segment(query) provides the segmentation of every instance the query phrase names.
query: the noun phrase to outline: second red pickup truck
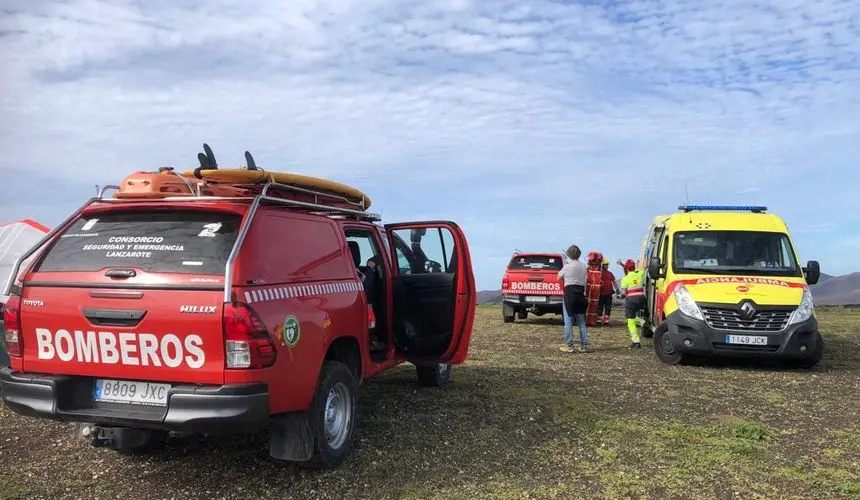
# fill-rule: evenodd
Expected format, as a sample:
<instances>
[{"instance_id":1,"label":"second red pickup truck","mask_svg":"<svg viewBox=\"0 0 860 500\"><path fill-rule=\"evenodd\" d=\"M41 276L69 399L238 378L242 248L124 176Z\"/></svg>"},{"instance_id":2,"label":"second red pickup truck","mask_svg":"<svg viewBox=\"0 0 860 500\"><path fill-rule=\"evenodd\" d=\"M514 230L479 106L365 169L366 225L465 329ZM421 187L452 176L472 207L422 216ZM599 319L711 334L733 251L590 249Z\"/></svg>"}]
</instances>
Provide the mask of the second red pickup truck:
<instances>
[{"instance_id":1,"label":"second red pickup truck","mask_svg":"<svg viewBox=\"0 0 860 500\"><path fill-rule=\"evenodd\" d=\"M554 314L561 315L563 311L563 286L557 275L563 264L563 257L560 253L516 252L511 258L502 281L503 319L505 323L515 322L515 318L526 319L529 313L539 316L546 314Z\"/></svg>"}]
</instances>

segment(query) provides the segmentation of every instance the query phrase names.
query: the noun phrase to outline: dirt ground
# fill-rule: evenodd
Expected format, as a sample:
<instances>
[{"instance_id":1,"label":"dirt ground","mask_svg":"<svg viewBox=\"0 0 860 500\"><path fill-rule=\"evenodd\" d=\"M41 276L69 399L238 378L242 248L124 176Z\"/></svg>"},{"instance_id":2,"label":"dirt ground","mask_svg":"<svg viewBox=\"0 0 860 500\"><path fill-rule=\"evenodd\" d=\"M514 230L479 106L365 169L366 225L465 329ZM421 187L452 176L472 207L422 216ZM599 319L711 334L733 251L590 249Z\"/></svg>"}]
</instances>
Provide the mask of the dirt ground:
<instances>
[{"instance_id":1,"label":"dirt ground","mask_svg":"<svg viewBox=\"0 0 860 500\"><path fill-rule=\"evenodd\" d=\"M557 319L535 318L513 324L502 324L500 307L479 307L469 362L454 369L454 383L443 389L423 389L415 383L414 369L407 364L365 384L360 391L357 446L351 458L338 470L310 472L269 460L264 436L171 439L166 447L142 457L127 457L73 442L67 425L25 418L0 409L0 498L554 498L860 498L860 310L821 311L819 315L827 346L823 364L811 371L792 371L768 364L710 363L672 368L658 362L648 342L641 351L629 351L622 326L591 329L593 353L568 355L558 350L562 327Z\"/></svg>"}]
</instances>

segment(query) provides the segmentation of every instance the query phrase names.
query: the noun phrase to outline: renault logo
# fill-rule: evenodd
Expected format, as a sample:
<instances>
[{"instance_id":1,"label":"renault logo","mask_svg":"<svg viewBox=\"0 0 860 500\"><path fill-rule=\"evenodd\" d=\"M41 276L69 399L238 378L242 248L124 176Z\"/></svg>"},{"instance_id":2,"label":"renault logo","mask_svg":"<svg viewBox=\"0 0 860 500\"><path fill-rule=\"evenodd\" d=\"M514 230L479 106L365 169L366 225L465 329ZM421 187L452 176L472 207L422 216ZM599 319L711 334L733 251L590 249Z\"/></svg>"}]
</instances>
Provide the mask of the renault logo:
<instances>
[{"instance_id":1,"label":"renault logo","mask_svg":"<svg viewBox=\"0 0 860 500\"><path fill-rule=\"evenodd\" d=\"M752 319L757 312L755 307L751 302L746 302L741 305L740 310L741 315L746 319Z\"/></svg>"}]
</instances>

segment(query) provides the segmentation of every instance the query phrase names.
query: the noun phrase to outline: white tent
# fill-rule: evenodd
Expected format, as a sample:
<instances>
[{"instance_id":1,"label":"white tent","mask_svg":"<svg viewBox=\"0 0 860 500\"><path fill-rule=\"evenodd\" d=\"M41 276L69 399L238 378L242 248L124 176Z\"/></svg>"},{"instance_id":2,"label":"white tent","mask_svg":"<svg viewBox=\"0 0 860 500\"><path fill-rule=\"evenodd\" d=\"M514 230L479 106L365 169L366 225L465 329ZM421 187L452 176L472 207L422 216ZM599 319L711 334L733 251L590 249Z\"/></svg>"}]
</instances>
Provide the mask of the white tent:
<instances>
[{"instance_id":1,"label":"white tent","mask_svg":"<svg viewBox=\"0 0 860 500\"><path fill-rule=\"evenodd\" d=\"M8 297L2 295L2 289L11 273L16 260L24 253L39 242L51 229L29 219L23 219L16 222L0 225L0 302L4 302Z\"/></svg>"}]
</instances>

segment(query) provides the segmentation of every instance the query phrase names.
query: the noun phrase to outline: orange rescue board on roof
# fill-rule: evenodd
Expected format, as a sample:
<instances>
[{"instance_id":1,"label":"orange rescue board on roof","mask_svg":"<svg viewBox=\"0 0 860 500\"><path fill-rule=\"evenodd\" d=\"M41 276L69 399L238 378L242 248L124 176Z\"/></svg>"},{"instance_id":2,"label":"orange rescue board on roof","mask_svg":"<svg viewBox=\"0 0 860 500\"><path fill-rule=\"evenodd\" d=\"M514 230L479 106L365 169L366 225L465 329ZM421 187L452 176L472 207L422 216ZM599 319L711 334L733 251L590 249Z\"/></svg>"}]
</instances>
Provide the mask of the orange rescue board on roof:
<instances>
[{"instance_id":1,"label":"orange rescue board on roof","mask_svg":"<svg viewBox=\"0 0 860 500\"><path fill-rule=\"evenodd\" d=\"M271 181L303 188L321 190L344 197L353 202L362 204L365 210L371 206L371 199L363 192L353 187L340 183L320 178L291 173L241 169L206 169L198 171L200 178L209 182L237 184L251 184L262 183ZM193 179L195 174L194 170L189 170L182 173L183 176Z\"/></svg>"},{"instance_id":2,"label":"orange rescue board on roof","mask_svg":"<svg viewBox=\"0 0 860 500\"><path fill-rule=\"evenodd\" d=\"M187 177L171 171L151 172L139 171L131 174L124 178L114 196L115 198L124 199L160 198L182 196L195 196L198 180L191 177ZM230 186L205 184L200 189L200 194L206 196L246 196L249 190Z\"/></svg>"}]
</instances>

